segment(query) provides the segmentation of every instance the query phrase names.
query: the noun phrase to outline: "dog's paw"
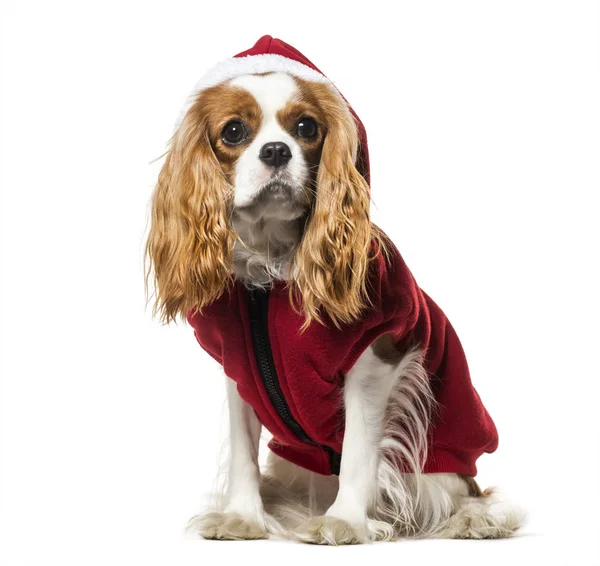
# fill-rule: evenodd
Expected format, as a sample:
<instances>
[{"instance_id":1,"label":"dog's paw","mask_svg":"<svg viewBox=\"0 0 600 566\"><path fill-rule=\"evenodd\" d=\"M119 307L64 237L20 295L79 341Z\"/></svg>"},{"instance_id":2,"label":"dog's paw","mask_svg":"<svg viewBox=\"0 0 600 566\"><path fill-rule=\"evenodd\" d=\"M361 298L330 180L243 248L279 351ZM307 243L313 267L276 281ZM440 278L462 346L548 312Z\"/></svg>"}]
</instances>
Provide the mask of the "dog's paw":
<instances>
[{"instance_id":1,"label":"dog's paw","mask_svg":"<svg viewBox=\"0 0 600 566\"><path fill-rule=\"evenodd\" d=\"M314 517L296 529L293 534L294 538L300 541L312 544L333 545L345 545L379 541L390 541L397 538L393 526L385 522L368 518L363 521L350 522L328 514L322 516Z\"/></svg>"},{"instance_id":2,"label":"dog's paw","mask_svg":"<svg viewBox=\"0 0 600 566\"><path fill-rule=\"evenodd\" d=\"M367 522L367 534L369 541L376 542L376 541L380 542L396 540L397 536L393 526L390 524L383 521L368 519Z\"/></svg>"},{"instance_id":3,"label":"dog's paw","mask_svg":"<svg viewBox=\"0 0 600 566\"><path fill-rule=\"evenodd\" d=\"M524 520L524 511L490 497L483 497L477 499L473 499L462 507L446 521L438 534L441 538L472 539L488 539L507 538L513 536L521 526Z\"/></svg>"},{"instance_id":4,"label":"dog's paw","mask_svg":"<svg viewBox=\"0 0 600 566\"><path fill-rule=\"evenodd\" d=\"M352 525L344 520L331 516L324 515L322 516L314 517L299 527L294 532L294 537L300 541L313 544L330 545L339 545L360 544L368 541L366 525Z\"/></svg>"},{"instance_id":5,"label":"dog's paw","mask_svg":"<svg viewBox=\"0 0 600 566\"><path fill-rule=\"evenodd\" d=\"M205 539L218 540L251 540L268 538L268 532L265 526L260 524L257 520L246 518L234 513L228 513L213 512L193 517L190 521L186 530L189 534L198 535Z\"/></svg>"}]
</instances>

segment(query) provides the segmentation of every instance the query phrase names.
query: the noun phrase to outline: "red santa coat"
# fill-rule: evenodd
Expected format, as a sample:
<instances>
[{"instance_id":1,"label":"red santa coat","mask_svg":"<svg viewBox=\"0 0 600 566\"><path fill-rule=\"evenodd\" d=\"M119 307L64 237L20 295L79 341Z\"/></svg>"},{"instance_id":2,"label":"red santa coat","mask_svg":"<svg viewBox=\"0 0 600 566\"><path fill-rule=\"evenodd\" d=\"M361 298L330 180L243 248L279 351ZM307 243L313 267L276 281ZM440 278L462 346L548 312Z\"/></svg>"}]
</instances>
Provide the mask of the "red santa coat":
<instances>
[{"instance_id":1,"label":"red santa coat","mask_svg":"<svg viewBox=\"0 0 600 566\"><path fill-rule=\"evenodd\" d=\"M455 331L442 311L418 286L398 251L393 246L388 260L380 254L372 263L369 272L369 294L372 304L359 322L338 329L332 324L313 323L301 334L303 318L291 307L285 282L277 281L268 292L249 291L238 281L216 301L200 312L189 311L188 320L200 345L222 365L227 376L236 382L239 394L254 410L259 420L273 435L268 447L276 454L303 467L321 474L339 473L344 427L342 392L345 376L364 351L379 336L390 333L397 348L402 352L416 345L423 349L425 357L424 365L429 374L437 406L429 434L427 459L423 469L425 473L456 473L476 475L476 459L484 452L494 452L498 442L497 432L493 422L472 385L465 355ZM290 46L266 35L251 49L239 55L243 60L233 73L242 73L247 63L248 72L264 72L264 65L272 64L279 71L283 58L292 60L292 74L298 63L320 73L312 63ZM368 180L369 164L365 130L356 116L361 144L356 166Z\"/></svg>"}]
</instances>

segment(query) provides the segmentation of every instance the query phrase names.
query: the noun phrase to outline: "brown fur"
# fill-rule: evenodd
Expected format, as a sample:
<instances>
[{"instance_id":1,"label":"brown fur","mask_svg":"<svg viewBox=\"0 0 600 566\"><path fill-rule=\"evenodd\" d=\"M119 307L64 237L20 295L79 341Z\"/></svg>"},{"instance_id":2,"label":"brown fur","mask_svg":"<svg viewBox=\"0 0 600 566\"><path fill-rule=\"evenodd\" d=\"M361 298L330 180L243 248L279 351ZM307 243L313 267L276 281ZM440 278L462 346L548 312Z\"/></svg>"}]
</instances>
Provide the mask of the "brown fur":
<instances>
[{"instance_id":1,"label":"brown fur","mask_svg":"<svg viewBox=\"0 0 600 566\"><path fill-rule=\"evenodd\" d=\"M370 201L369 186L355 167L358 144L356 125L347 105L339 94L326 84L310 83L297 79L303 94L315 104L322 118L320 125L325 131L322 153L317 175L317 192L313 208L304 236L294 259L294 277L295 287L290 287L291 299L297 298L300 309L305 316L304 329L313 321L324 322L320 314L326 313L337 328L359 319L368 301L366 291L367 269L371 256L370 251L372 240L378 239L378 232L371 223L369 215Z\"/></svg>"},{"instance_id":2,"label":"brown fur","mask_svg":"<svg viewBox=\"0 0 600 566\"><path fill-rule=\"evenodd\" d=\"M231 282L231 257L235 236L229 222L233 194L231 184L234 165L246 144L234 147L226 146L219 137L223 128L233 118L242 118L251 128L259 129L262 112L253 97L245 91L225 85L217 85L201 93L184 118L183 122L171 141L171 146L159 176L152 203L151 224L146 250L148 264L147 282L153 270L155 294L154 312L166 323L186 314L191 307L200 309L216 300Z\"/></svg>"},{"instance_id":3,"label":"brown fur","mask_svg":"<svg viewBox=\"0 0 600 566\"><path fill-rule=\"evenodd\" d=\"M397 349L394 343L392 335L388 333L380 336L373 342L371 346L375 355L386 364L397 365L405 355Z\"/></svg>"},{"instance_id":4,"label":"brown fur","mask_svg":"<svg viewBox=\"0 0 600 566\"><path fill-rule=\"evenodd\" d=\"M463 474L456 474L467 484L469 496L474 497L482 497L491 494L491 490L490 493L483 492L478 484L475 479L471 476Z\"/></svg>"},{"instance_id":5,"label":"brown fur","mask_svg":"<svg viewBox=\"0 0 600 566\"><path fill-rule=\"evenodd\" d=\"M297 137L296 140L302 149L306 160L311 167L312 171L316 172L320 161L323 148L324 139L327 132L326 127L327 121L326 117L311 88L312 84L297 78L295 80L298 86L298 92L290 103L283 109L278 112L277 119L280 125L291 134L295 136L297 124L301 118L308 117L313 118L318 125L317 134L314 139L309 140ZM317 176L312 174L311 178L315 181Z\"/></svg>"}]
</instances>

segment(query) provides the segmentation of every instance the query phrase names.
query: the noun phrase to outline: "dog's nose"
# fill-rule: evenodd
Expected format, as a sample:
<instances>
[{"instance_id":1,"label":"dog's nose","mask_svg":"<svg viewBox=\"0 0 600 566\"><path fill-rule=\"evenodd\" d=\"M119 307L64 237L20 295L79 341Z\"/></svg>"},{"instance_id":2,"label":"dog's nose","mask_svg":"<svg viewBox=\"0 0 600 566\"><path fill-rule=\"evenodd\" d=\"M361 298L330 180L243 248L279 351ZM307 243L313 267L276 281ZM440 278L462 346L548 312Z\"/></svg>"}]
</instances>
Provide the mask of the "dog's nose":
<instances>
[{"instance_id":1,"label":"dog's nose","mask_svg":"<svg viewBox=\"0 0 600 566\"><path fill-rule=\"evenodd\" d=\"M291 159L292 155L291 151L288 145L282 142L272 142L263 145L259 153L259 157L262 162L269 166L275 167L275 168L286 164Z\"/></svg>"}]
</instances>

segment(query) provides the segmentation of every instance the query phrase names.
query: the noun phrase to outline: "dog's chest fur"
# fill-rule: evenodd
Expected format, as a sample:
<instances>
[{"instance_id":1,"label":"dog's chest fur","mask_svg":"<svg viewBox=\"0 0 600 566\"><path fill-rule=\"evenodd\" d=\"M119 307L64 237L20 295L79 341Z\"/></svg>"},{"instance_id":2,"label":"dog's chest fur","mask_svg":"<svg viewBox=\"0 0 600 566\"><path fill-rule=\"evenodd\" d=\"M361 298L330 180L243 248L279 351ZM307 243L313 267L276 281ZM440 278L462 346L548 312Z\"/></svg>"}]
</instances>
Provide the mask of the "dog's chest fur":
<instances>
[{"instance_id":1,"label":"dog's chest fur","mask_svg":"<svg viewBox=\"0 0 600 566\"><path fill-rule=\"evenodd\" d=\"M292 219L280 218L281 214L271 216L262 209L260 216L256 216L249 210L240 211L234 210L232 218L233 226L238 236L233 252L233 269L236 278L249 286L269 286L274 279L287 280L289 275L289 267L294 254L301 239L306 220L304 215ZM290 210L288 216L292 215Z\"/></svg>"}]
</instances>

